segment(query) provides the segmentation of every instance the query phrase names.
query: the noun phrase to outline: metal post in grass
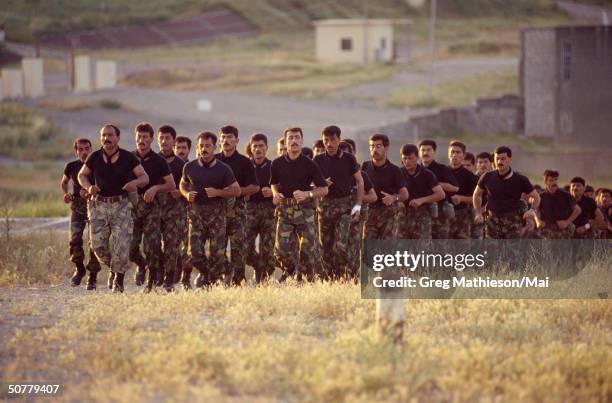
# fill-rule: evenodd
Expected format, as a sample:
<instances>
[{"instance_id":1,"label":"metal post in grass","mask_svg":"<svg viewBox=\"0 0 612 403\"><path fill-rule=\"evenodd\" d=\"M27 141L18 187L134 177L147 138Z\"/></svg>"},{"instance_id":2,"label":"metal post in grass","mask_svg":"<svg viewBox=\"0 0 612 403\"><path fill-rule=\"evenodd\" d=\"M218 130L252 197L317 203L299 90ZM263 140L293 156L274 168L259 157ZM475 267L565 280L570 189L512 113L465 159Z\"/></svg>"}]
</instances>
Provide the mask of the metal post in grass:
<instances>
[{"instance_id":1,"label":"metal post in grass","mask_svg":"<svg viewBox=\"0 0 612 403\"><path fill-rule=\"evenodd\" d=\"M384 288L378 289L378 297L376 301L376 320L377 326L382 336L390 340L395 344L401 344L403 340L404 324L406 316L402 291L398 288L394 289ZM399 280L401 276L398 272L388 272L383 275L385 280Z\"/></svg>"}]
</instances>

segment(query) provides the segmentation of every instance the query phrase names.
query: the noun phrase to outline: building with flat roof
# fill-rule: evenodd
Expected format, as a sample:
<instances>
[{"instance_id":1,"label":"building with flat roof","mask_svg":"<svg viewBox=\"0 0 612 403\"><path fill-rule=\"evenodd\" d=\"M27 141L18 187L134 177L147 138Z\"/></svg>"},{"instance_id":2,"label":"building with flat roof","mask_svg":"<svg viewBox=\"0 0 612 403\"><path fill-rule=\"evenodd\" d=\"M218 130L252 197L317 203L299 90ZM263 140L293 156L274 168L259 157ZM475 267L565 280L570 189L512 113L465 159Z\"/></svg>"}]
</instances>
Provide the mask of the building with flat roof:
<instances>
[{"instance_id":1,"label":"building with flat roof","mask_svg":"<svg viewBox=\"0 0 612 403\"><path fill-rule=\"evenodd\" d=\"M362 64L391 62L394 58L394 21L389 19L328 19L314 21L315 31L316 59L323 62L336 63L355 63Z\"/></svg>"}]
</instances>

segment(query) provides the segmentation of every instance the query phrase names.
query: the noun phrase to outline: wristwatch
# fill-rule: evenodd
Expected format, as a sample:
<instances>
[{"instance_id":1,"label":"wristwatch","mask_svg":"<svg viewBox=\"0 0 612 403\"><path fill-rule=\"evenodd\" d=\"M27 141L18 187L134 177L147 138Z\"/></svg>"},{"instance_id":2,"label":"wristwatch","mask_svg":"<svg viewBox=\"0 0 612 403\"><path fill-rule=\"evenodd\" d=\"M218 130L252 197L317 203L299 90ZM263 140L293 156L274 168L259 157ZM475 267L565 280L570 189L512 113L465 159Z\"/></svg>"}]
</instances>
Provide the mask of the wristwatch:
<instances>
[{"instance_id":1,"label":"wristwatch","mask_svg":"<svg viewBox=\"0 0 612 403\"><path fill-rule=\"evenodd\" d=\"M395 197L395 201L398 202L399 202L399 194L396 194Z\"/></svg>"},{"instance_id":2,"label":"wristwatch","mask_svg":"<svg viewBox=\"0 0 612 403\"><path fill-rule=\"evenodd\" d=\"M313 198L314 196L314 195L312 191L308 191L310 192L308 193L310 198Z\"/></svg>"}]
</instances>

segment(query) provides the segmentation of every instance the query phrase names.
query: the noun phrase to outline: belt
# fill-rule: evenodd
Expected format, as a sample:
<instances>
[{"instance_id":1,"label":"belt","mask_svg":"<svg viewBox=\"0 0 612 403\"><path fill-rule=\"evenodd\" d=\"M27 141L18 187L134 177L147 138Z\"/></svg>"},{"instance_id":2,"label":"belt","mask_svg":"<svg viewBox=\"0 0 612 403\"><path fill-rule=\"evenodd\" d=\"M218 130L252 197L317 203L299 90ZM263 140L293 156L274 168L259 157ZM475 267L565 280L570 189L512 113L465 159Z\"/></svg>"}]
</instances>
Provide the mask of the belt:
<instances>
[{"instance_id":1,"label":"belt","mask_svg":"<svg viewBox=\"0 0 612 403\"><path fill-rule=\"evenodd\" d=\"M333 198L329 198L327 197L322 200L322 202L334 202L338 203L345 202L351 202L353 201L353 197L351 196L344 196L346 197Z\"/></svg>"},{"instance_id":2,"label":"belt","mask_svg":"<svg viewBox=\"0 0 612 403\"><path fill-rule=\"evenodd\" d=\"M102 196L96 196L95 200L98 201L108 203L115 203L120 202L128 198L127 197L126 195L119 195L117 196L104 197Z\"/></svg>"},{"instance_id":3,"label":"belt","mask_svg":"<svg viewBox=\"0 0 612 403\"><path fill-rule=\"evenodd\" d=\"M521 209L518 209L510 212L504 213L496 213L493 211L489 209L487 209L487 215L491 217L496 217L500 218L511 217L519 215L522 216L522 212Z\"/></svg>"},{"instance_id":4,"label":"belt","mask_svg":"<svg viewBox=\"0 0 612 403\"><path fill-rule=\"evenodd\" d=\"M293 205L304 208L314 208L315 204L315 201L311 199L307 199L300 203L294 198L284 198L280 199L280 205Z\"/></svg>"}]
</instances>

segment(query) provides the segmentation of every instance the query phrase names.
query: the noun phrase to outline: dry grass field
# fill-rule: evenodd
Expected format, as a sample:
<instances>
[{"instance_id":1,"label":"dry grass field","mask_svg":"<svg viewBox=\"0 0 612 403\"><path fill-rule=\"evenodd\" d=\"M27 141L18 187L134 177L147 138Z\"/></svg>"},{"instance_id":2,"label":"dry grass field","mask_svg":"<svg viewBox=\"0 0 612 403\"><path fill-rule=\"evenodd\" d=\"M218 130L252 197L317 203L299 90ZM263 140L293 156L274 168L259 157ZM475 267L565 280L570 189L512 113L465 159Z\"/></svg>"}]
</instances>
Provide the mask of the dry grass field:
<instances>
[{"instance_id":1,"label":"dry grass field","mask_svg":"<svg viewBox=\"0 0 612 403\"><path fill-rule=\"evenodd\" d=\"M64 233L50 232L0 241L0 378L2 382L27 381L52 381L66 386L60 401L365 401L602 402L612 400L612 306L608 300L567 300L563 301L525 300L406 300L407 319L403 344L395 347L377 333L374 317L375 301L361 299L357 284L275 285L165 294L142 295L130 284L125 295L113 295L101 287L95 293L67 286L70 270Z\"/></svg>"}]
</instances>

